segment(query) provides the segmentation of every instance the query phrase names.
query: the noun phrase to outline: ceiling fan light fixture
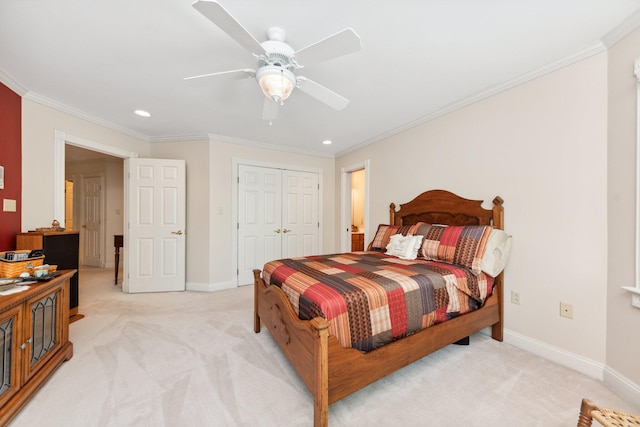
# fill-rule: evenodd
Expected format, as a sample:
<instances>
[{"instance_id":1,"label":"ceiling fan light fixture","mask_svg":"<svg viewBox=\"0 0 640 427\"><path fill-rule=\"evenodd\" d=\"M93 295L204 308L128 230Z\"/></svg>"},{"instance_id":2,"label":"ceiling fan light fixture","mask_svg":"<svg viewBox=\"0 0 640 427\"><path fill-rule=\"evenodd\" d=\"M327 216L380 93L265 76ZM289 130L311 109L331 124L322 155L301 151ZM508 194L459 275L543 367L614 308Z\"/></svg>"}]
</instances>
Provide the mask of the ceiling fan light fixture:
<instances>
[{"instance_id":1,"label":"ceiling fan light fixture","mask_svg":"<svg viewBox=\"0 0 640 427\"><path fill-rule=\"evenodd\" d=\"M296 77L292 72L285 68L279 66L267 65L259 69L256 74L256 78L263 93L266 97L276 102L282 102L288 98L296 85Z\"/></svg>"}]
</instances>

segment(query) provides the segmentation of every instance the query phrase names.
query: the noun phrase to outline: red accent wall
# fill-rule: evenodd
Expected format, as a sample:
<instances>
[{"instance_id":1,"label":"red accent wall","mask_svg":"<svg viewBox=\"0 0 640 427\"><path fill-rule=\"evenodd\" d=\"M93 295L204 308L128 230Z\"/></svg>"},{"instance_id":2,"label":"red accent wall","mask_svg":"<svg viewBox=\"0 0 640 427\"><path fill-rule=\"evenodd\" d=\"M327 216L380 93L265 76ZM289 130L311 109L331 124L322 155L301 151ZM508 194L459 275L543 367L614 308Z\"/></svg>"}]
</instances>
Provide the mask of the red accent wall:
<instances>
[{"instance_id":1,"label":"red accent wall","mask_svg":"<svg viewBox=\"0 0 640 427\"><path fill-rule=\"evenodd\" d=\"M4 189L0 189L0 251L15 250L15 235L21 232L21 200L22 180L21 121L21 97L7 87L0 83L0 166L4 166ZM3 199L12 199L16 201L16 212L3 212Z\"/></svg>"}]
</instances>

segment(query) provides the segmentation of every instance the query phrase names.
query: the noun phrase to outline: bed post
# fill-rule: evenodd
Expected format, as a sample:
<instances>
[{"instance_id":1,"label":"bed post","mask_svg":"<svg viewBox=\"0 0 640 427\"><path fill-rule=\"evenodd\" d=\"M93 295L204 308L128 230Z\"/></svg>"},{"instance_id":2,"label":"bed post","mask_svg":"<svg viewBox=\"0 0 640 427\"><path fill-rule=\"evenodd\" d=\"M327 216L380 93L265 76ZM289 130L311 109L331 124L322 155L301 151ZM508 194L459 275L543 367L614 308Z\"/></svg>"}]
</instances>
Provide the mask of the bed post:
<instances>
[{"instance_id":1,"label":"bed post","mask_svg":"<svg viewBox=\"0 0 640 427\"><path fill-rule=\"evenodd\" d=\"M328 408L329 404L328 389L328 323L323 319L315 318L311 320L311 324L316 332L317 338L314 342L314 347L313 349L315 362L314 383L314 388L313 392L314 398L314 427L328 427Z\"/></svg>"},{"instance_id":2,"label":"bed post","mask_svg":"<svg viewBox=\"0 0 640 427\"><path fill-rule=\"evenodd\" d=\"M499 306L499 322L493 325L492 326L492 338L501 342L503 341L504 317L504 287L503 282L504 272L501 272L496 278L494 288L497 293ZM496 196L493 200L493 226L504 231L504 209L502 205L504 201L500 196Z\"/></svg>"},{"instance_id":3,"label":"bed post","mask_svg":"<svg viewBox=\"0 0 640 427\"><path fill-rule=\"evenodd\" d=\"M504 230L504 209L502 205L504 201L500 196L496 196L493 200L493 227Z\"/></svg>"},{"instance_id":4,"label":"bed post","mask_svg":"<svg viewBox=\"0 0 640 427\"><path fill-rule=\"evenodd\" d=\"M394 203L391 203L390 206L390 220L389 225L395 225L395 209L396 207Z\"/></svg>"},{"instance_id":5,"label":"bed post","mask_svg":"<svg viewBox=\"0 0 640 427\"><path fill-rule=\"evenodd\" d=\"M260 318L258 314L259 288L259 282L261 279L260 275L262 270L256 269L253 270L254 276L254 332L258 334L261 330L261 322Z\"/></svg>"}]
</instances>

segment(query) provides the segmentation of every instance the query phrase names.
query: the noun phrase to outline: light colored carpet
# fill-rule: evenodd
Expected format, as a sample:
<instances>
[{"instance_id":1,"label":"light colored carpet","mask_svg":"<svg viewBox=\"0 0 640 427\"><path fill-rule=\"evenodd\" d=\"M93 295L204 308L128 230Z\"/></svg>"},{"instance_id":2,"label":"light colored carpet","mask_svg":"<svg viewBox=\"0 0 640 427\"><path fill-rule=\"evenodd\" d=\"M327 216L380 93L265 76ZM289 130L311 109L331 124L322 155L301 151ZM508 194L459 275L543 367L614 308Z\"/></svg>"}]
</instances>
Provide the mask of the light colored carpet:
<instances>
[{"instance_id":1,"label":"light colored carpet","mask_svg":"<svg viewBox=\"0 0 640 427\"><path fill-rule=\"evenodd\" d=\"M50 427L123 426L311 426L313 403L310 395L266 330L259 334L252 331L253 291L251 286L212 293L191 292L127 295L113 284L112 270L81 269L80 312L87 317L70 325L70 336L74 346L74 357L60 368L11 423L12 427L46 425ZM601 382L481 334L472 336L470 346L449 346L330 406L329 423L331 427L394 425L417 426L575 426L581 399L587 397L600 404L638 413L638 409L619 397Z\"/></svg>"}]
</instances>

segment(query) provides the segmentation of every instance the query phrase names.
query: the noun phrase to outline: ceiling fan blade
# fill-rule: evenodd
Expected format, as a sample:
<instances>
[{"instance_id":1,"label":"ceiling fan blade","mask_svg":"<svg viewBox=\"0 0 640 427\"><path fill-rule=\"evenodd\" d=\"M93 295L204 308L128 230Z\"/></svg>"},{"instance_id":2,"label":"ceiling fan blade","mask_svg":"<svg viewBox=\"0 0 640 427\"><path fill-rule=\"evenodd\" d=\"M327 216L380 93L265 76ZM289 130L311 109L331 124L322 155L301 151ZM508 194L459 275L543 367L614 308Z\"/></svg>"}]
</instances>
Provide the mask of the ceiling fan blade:
<instances>
[{"instance_id":1,"label":"ceiling fan blade","mask_svg":"<svg viewBox=\"0 0 640 427\"><path fill-rule=\"evenodd\" d=\"M278 109L278 103L264 96L264 102L263 106L262 119L271 121L277 117Z\"/></svg>"},{"instance_id":2,"label":"ceiling fan blade","mask_svg":"<svg viewBox=\"0 0 640 427\"><path fill-rule=\"evenodd\" d=\"M240 69L238 70L232 70L228 71L211 73L207 74L192 76L184 78L184 80L191 80L209 77L225 75L233 79L237 79L250 78L255 77L255 70L251 69Z\"/></svg>"},{"instance_id":3,"label":"ceiling fan blade","mask_svg":"<svg viewBox=\"0 0 640 427\"><path fill-rule=\"evenodd\" d=\"M361 48L360 38L350 27L297 51L294 55L295 60L302 65L321 61L342 56L348 54L359 51Z\"/></svg>"},{"instance_id":4,"label":"ceiling fan blade","mask_svg":"<svg viewBox=\"0 0 640 427\"><path fill-rule=\"evenodd\" d=\"M302 91L337 110L342 110L349 104L349 100L338 94L315 82L304 77L299 76L297 79L298 81L298 88Z\"/></svg>"},{"instance_id":5,"label":"ceiling fan blade","mask_svg":"<svg viewBox=\"0 0 640 427\"><path fill-rule=\"evenodd\" d=\"M193 7L251 53L257 55L264 54L265 50L261 45L234 17L216 1L198 0L193 5Z\"/></svg>"}]
</instances>

